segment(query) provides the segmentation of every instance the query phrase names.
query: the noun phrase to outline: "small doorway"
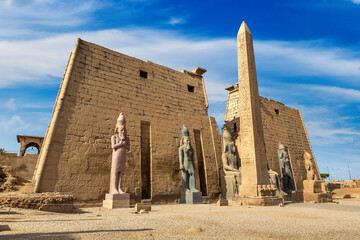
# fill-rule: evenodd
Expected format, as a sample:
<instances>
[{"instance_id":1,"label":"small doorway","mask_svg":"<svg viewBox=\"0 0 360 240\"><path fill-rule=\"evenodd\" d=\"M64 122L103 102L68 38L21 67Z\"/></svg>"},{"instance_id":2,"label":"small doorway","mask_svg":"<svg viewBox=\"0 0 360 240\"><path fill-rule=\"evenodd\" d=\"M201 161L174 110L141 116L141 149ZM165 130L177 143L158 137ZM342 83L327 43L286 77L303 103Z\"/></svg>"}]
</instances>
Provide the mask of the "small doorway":
<instances>
[{"instance_id":1,"label":"small doorway","mask_svg":"<svg viewBox=\"0 0 360 240\"><path fill-rule=\"evenodd\" d=\"M141 173L142 187L142 191L141 198L144 199L151 199L151 162L150 137L150 124L149 122L141 121Z\"/></svg>"},{"instance_id":2,"label":"small doorway","mask_svg":"<svg viewBox=\"0 0 360 240\"><path fill-rule=\"evenodd\" d=\"M195 146L196 156L198 163L198 169L200 185L200 191L201 191L203 196L207 196L207 191L206 174L206 170L203 156L203 152L202 149L203 145L201 137L201 133L200 130L198 130L194 129Z\"/></svg>"}]
</instances>

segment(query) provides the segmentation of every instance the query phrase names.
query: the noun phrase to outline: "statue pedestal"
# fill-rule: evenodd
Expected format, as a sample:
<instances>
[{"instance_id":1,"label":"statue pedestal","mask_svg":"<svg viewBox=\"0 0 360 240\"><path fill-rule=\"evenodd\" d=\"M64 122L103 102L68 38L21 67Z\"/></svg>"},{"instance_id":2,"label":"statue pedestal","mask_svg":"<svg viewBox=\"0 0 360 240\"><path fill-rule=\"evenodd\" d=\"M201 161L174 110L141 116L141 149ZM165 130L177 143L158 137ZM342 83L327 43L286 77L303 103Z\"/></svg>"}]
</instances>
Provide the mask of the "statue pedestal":
<instances>
[{"instance_id":1,"label":"statue pedestal","mask_svg":"<svg viewBox=\"0 0 360 240\"><path fill-rule=\"evenodd\" d=\"M244 205L263 206L271 206L278 205L283 202L282 198L276 196L276 187L273 185L266 185L246 184L242 184L241 187L240 196L234 198L236 203L240 205Z\"/></svg>"},{"instance_id":2,"label":"statue pedestal","mask_svg":"<svg viewBox=\"0 0 360 240\"><path fill-rule=\"evenodd\" d=\"M241 173L239 172L227 171L224 173L224 177L226 186L225 192L226 190L226 199L231 200L233 200L235 196L236 196L239 194L239 190L241 182Z\"/></svg>"},{"instance_id":3,"label":"statue pedestal","mask_svg":"<svg viewBox=\"0 0 360 240\"><path fill-rule=\"evenodd\" d=\"M325 202L331 202L332 198L331 194L326 192L326 190L324 186L324 182L320 180L305 180L303 181L302 182L302 192L297 192L292 194L292 200L295 202L316 203Z\"/></svg>"},{"instance_id":4,"label":"statue pedestal","mask_svg":"<svg viewBox=\"0 0 360 240\"><path fill-rule=\"evenodd\" d=\"M130 206L130 194L126 193L122 194L106 194L105 196L105 200L103 200L103 208L111 209L118 208L129 208Z\"/></svg>"},{"instance_id":5,"label":"statue pedestal","mask_svg":"<svg viewBox=\"0 0 360 240\"><path fill-rule=\"evenodd\" d=\"M186 192L182 191L181 194L180 203L193 204L201 204L202 202L202 192L198 192L187 190Z\"/></svg>"}]
</instances>

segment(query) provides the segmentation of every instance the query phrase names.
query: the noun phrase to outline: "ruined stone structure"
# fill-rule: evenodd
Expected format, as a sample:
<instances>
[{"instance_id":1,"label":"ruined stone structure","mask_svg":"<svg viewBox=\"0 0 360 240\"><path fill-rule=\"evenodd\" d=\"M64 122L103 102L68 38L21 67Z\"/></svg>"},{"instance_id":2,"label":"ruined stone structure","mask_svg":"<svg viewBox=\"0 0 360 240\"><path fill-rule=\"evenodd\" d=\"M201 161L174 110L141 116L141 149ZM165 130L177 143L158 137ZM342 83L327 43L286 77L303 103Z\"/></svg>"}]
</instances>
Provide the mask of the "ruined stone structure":
<instances>
[{"instance_id":1,"label":"ruined stone structure","mask_svg":"<svg viewBox=\"0 0 360 240\"><path fill-rule=\"evenodd\" d=\"M39 155L37 153L40 151L44 137L21 135L17 135L17 140L20 144L19 156L15 153L8 153L0 154L0 166L8 166L12 168L13 175L21 178L25 180L31 180L33 177L34 171L37 161ZM30 148L35 148L35 151L29 151Z\"/></svg>"},{"instance_id":2,"label":"ruined stone structure","mask_svg":"<svg viewBox=\"0 0 360 240\"><path fill-rule=\"evenodd\" d=\"M257 181L262 184L268 184L266 177L266 164L280 176L280 167L278 155L278 146L281 142L286 148L288 153L292 168L296 191L302 191L302 183L307 177L303 155L305 150L313 155L309 139L299 110L287 107L282 103L258 96L258 92L257 88L255 63L250 30L245 26L239 30L238 40L243 46L238 56L241 60L239 58L239 82L226 88L229 92L224 126L230 133L238 146L239 156L241 156L242 171L248 172L251 170L244 170L244 167L253 165L250 169L257 171L257 175L252 176L253 181ZM252 144L256 147L261 148L258 159L262 162L259 166L252 163L249 165L248 160L249 148L247 144ZM241 133L245 127L249 133L249 125L248 121L251 116L245 117L240 117L248 112L251 105L254 112L252 117L254 122L254 136L242 137ZM315 173L319 180L320 175L314 155L312 159ZM253 86L246 83L249 75L246 71L250 72L250 79L253 78ZM244 90L253 89L248 92L252 97L244 95ZM243 182L250 182L243 178ZM252 139L254 142L247 142Z\"/></svg>"},{"instance_id":3,"label":"ruined stone structure","mask_svg":"<svg viewBox=\"0 0 360 240\"><path fill-rule=\"evenodd\" d=\"M37 151L30 154L39 154L41 149L44 138L44 137L35 136L21 135L17 135L17 140L20 144L20 149L19 156L24 156L29 148L33 148L37 149L34 151Z\"/></svg>"},{"instance_id":4,"label":"ruined stone structure","mask_svg":"<svg viewBox=\"0 0 360 240\"><path fill-rule=\"evenodd\" d=\"M278 151L279 142L284 145L289 159L296 192L302 193L307 174L303 155L304 151L311 154L310 160L316 179L320 179L320 175L300 112L281 103L259 96L252 38L251 32L243 21L238 34L238 64L239 78L237 83L226 88L229 92L224 128L228 130L236 148L237 154L224 148L215 119L207 115L208 105L203 76L205 69L197 68L190 72L185 70L181 72L147 61L145 62L79 39L69 59L53 111L53 117L46 134L34 175L35 192L44 192L53 191L73 194L77 201L97 201L103 198L108 189L108 182L110 174L111 156L110 138L113 134L113 123L121 111L127 118L127 135L130 141L130 149L127 153L122 190L131 194L131 199L136 201L171 202L178 200L181 196L182 182L178 148L181 140L181 126L186 125L190 135L190 144L193 148L196 189L208 198L217 198L222 184L223 195L226 188L234 190L225 194L235 198L238 202L257 205L271 205L279 203L282 184ZM235 156L239 157L237 180L231 184L226 184L224 170L233 170L223 168L222 153L225 153L223 160L229 165L229 158L233 162ZM304 194L298 194L299 199L303 199Z\"/></svg>"},{"instance_id":5,"label":"ruined stone structure","mask_svg":"<svg viewBox=\"0 0 360 240\"><path fill-rule=\"evenodd\" d=\"M208 104L202 75L206 70L198 67L191 72L185 70L181 72L147 61L145 62L79 39L69 59L53 111L53 117L47 131L34 176L35 192L43 192L54 191L73 194L77 201L101 200L108 190L111 164L111 149L110 138L113 133L113 124L121 111L127 118L127 134L130 140L130 149L127 153L125 172L123 178L123 191L130 193L132 200L151 199L155 202L164 202L175 201L180 198L181 188L181 176L179 165L178 148L180 144L181 127L185 124L192 136L191 143L194 149L194 156L196 176L196 186L206 197L215 198L220 192L219 170L221 158L220 135L215 119L207 115Z\"/></svg>"}]
</instances>

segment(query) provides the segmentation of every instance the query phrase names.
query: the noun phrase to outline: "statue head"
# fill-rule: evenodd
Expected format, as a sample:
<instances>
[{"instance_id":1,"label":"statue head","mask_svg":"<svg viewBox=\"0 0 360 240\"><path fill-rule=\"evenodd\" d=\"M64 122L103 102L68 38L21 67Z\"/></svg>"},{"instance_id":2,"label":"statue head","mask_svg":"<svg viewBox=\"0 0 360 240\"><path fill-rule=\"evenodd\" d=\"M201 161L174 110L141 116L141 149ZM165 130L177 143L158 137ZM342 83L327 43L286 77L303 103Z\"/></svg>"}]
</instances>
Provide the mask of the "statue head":
<instances>
[{"instance_id":1,"label":"statue head","mask_svg":"<svg viewBox=\"0 0 360 240\"><path fill-rule=\"evenodd\" d=\"M312 155L308 152L305 150L304 151L304 157L305 161L310 161L312 159Z\"/></svg>"},{"instance_id":2,"label":"statue head","mask_svg":"<svg viewBox=\"0 0 360 240\"><path fill-rule=\"evenodd\" d=\"M124 137L126 134L126 121L122 113L122 111L119 115L118 119L117 120L116 127L114 131L114 133L123 133Z\"/></svg>"},{"instance_id":3,"label":"statue head","mask_svg":"<svg viewBox=\"0 0 360 240\"><path fill-rule=\"evenodd\" d=\"M233 153L234 155L235 151L235 147L233 143L232 145L231 141L229 144L228 142L225 146L225 148L224 152L227 153Z\"/></svg>"},{"instance_id":4,"label":"statue head","mask_svg":"<svg viewBox=\"0 0 360 240\"><path fill-rule=\"evenodd\" d=\"M277 149L281 150L285 150L285 146L283 144L279 143L279 148Z\"/></svg>"},{"instance_id":5,"label":"statue head","mask_svg":"<svg viewBox=\"0 0 360 240\"><path fill-rule=\"evenodd\" d=\"M224 145L233 141L232 137L228 130L225 128L223 131L222 137L223 135L223 141Z\"/></svg>"},{"instance_id":6,"label":"statue head","mask_svg":"<svg viewBox=\"0 0 360 240\"><path fill-rule=\"evenodd\" d=\"M186 146L190 146L190 139L189 132L186 126L184 124L182 128L182 129L180 145L181 146L185 145Z\"/></svg>"}]
</instances>

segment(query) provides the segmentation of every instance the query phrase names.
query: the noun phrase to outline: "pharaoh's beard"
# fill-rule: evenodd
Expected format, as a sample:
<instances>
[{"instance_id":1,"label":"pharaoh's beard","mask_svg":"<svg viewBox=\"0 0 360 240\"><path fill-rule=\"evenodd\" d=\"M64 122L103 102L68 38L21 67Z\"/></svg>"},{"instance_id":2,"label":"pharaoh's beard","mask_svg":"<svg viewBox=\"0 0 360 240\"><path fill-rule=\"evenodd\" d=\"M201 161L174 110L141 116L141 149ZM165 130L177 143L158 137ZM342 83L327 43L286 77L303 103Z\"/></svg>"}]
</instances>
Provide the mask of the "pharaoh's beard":
<instances>
[{"instance_id":1,"label":"pharaoh's beard","mask_svg":"<svg viewBox=\"0 0 360 240\"><path fill-rule=\"evenodd\" d=\"M189 144L185 144L184 147L186 151L190 150L190 145Z\"/></svg>"},{"instance_id":2,"label":"pharaoh's beard","mask_svg":"<svg viewBox=\"0 0 360 240\"><path fill-rule=\"evenodd\" d=\"M125 141L126 138L124 133L119 133L119 141Z\"/></svg>"}]
</instances>

